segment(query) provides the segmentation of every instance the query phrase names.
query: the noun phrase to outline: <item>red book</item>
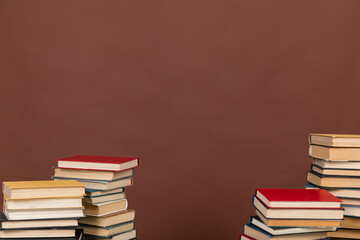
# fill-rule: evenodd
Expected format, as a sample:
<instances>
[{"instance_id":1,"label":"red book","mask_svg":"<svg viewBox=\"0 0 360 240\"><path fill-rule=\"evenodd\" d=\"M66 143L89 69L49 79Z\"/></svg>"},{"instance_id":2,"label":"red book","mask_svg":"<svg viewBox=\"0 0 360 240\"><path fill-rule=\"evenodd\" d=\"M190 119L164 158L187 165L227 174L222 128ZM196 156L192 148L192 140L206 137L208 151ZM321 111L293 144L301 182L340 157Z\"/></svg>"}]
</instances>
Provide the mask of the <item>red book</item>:
<instances>
[{"instance_id":1,"label":"red book","mask_svg":"<svg viewBox=\"0 0 360 240\"><path fill-rule=\"evenodd\" d=\"M92 170L115 171L117 172L122 171L136 167L139 163L139 158L121 157L111 157L99 156L79 155L68 157L69 158L58 159L58 167L60 168L79 169Z\"/></svg>"},{"instance_id":2,"label":"red book","mask_svg":"<svg viewBox=\"0 0 360 240\"><path fill-rule=\"evenodd\" d=\"M239 239L240 240L256 240L254 239L249 237L243 234L240 234Z\"/></svg>"},{"instance_id":3,"label":"red book","mask_svg":"<svg viewBox=\"0 0 360 240\"><path fill-rule=\"evenodd\" d=\"M255 196L269 208L340 208L342 201L327 191L323 189L265 189L256 189Z\"/></svg>"}]
</instances>

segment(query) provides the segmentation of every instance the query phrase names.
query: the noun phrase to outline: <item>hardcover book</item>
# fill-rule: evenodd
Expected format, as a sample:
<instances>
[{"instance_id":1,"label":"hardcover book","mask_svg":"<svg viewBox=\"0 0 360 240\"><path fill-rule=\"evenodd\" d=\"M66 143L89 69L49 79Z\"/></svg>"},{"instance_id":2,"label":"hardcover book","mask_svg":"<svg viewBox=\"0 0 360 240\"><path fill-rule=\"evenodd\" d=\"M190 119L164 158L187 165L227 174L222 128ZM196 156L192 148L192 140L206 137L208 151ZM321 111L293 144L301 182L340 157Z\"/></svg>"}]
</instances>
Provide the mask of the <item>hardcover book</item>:
<instances>
[{"instance_id":1,"label":"hardcover book","mask_svg":"<svg viewBox=\"0 0 360 240\"><path fill-rule=\"evenodd\" d=\"M124 187L131 186L133 183L133 179L132 177L128 177L128 178L117 179L117 180L109 182L109 181L94 180L82 179L77 179L77 181L84 185L86 189L108 190L110 190ZM65 178L53 177L55 181L67 179L70 180L70 178Z\"/></svg>"},{"instance_id":2,"label":"hardcover book","mask_svg":"<svg viewBox=\"0 0 360 240\"><path fill-rule=\"evenodd\" d=\"M135 224L135 222L131 221L133 222L128 222L115 225L104 228L94 226L86 225L81 224L82 229L83 227L84 234L93 235L103 237L108 237L133 230L134 230Z\"/></svg>"},{"instance_id":3,"label":"hardcover book","mask_svg":"<svg viewBox=\"0 0 360 240\"><path fill-rule=\"evenodd\" d=\"M340 208L341 200L331 194L325 190L321 189L263 189L256 189L255 196L263 202L267 206L270 208L276 208L274 207L283 208Z\"/></svg>"},{"instance_id":4,"label":"hardcover book","mask_svg":"<svg viewBox=\"0 0 360 240\"><path fill-rule=\"evenodd\" d=\"M76 219L57 219L35 220L31 220L19 221L21 220L14 221L8 220L4 214L5 213L0 213L0 229L16 229L37 228L44 228L65 227L77 227L78 225L78 220Z\"/></svg>"},{"instance_id":5,"label":"hardcover book","mask_svg":"<svg viewBox=\"0 0 360 240\"><path fill-rule=\"evenodd\" d=\"M350 176L329 175L322 175L318 173L314 172L310 171L312 172L308 172L307 177L307 181L312 184L316 186L334 188L360 188L360 177Z\"/></svg>"},{"instance_id":6,"label":"hardcover book","mask_svg":"<svg viewBox=\"0 0 360 240\"><path fill-rule=\"evenodd\" d=\"M331 147L315 145L310 145L309 150L309 155L314 158L327 160L336 161L360 161L360 148L347 148Z\"/></svg>"},{"instance_id":7,"label":"hardcover book","mask_svg":"<svg viewBox=\"0 0 360 240\"><path fill-rule=\"evenodd\" d=\"M138 158L124 157L114 157L98 156L80 155L69 157L68 158L58 159L58 167L61 168L79 169L92 170L115 171L122 171L133 168L138 166Z\"/></svg>"},{"instance_id":8,"label":"hardcover book","mask_svg":"<svg viewBox=\"0 0 360 240\"><path fill-rule=\"evenodd\" d=\"M84 208L84 212L86 215L93 216L101 216L112 213L122 211L127 209L128 203L126 199L120 199L114 201L106 202L95 204L84 204L85 210Z\"/></svg>"},{"instance_id":9,"label":"hardcover book","mask_svg":"<svg viewBox=\"0 0 360 240\"><path fill-rule=\"evenodd\" d=\"M270 208L263 203L255 195L253 199L253 204L256 209L263 215L267 218L284 219L319 219L338 220L343 220L344 210L341 208L330 208L326 209L314 208L316 209L308 208Z\"/></svg>"},{"instance_id":10,"label":"hardcover book","mask_svg":"<svg viewBox=\"0 0 360 240\"><path fill-rule=\"evenodd\" d=\"M257 210L255 210L256 215L268 226L271 227L313 227L324 228L339 227L340 225L340 220L329 220L325 219L321 220L313 219L276 219L266 218Z\"/></svg>"},{"instance_id":11,"label":"hardcover book","mask_svg":"<svg viewBox=\"0 0 360 240\"><path fill-rule=\"evenodd\" d=\"M85 193L85 189L84 185L77 181L73 180L64 180L56 181L50 180L52 181L25 181L7 182L3 182L3 192L8 199L22 199L45 198L70 197L82 197Z\"/></svg>"},{"instance_id":12,"label":"hardcover book","mask_svg":"<svg viewBox=\"0 0 360 240\"><path fill-rule=\"evenodd\" d=\"M310 144L327 146L332 147L360 147L360 135L344 134L319 134L311 133L309 136L309 142Z\"/></svg>"},{"instance_id":13,"label":"hardcover book","mask_svg":"<svg viewBox=\"0 0 360 240\"><path fill-rule=\"evenodd\" d=\"M245 224L243 230L244 234L252 238L259 240L283 239L290 240L288 239L295 240L302 240L306 239L307 240L311 240L322 239L327 238L327 232L323 232L303 233L293 234L281 235L277 235L277 236L269 234L269 233L251 224Z\"/></svg>"},{"instance_id":14,"label":"hardcover book","mask_svg":"<svg viewBox=\"0 0 360 240\"><path fill-rule=\"evenodd\" d=\"M84 218L79 219L79 223L101 227L105 228L114 225L127 222L134 221L135 217L135 211L133 210L126 210L118 212L117 212L101 216L102 217L92 216L87 216Z\"/></svg>"},{"instance_id":15,"label":"hardcover book","mask_svg":"<svg viewBox=\"0 0 360 240\"><path fill-rule=\"evenodd\" d=\"M80 179L102 180L105 181L113 181L119 179L133 176L134 172L134 169L125 170L120 172L107 171L89 170L77 169L73 169L55 168L55 171L54 176L57 177L67 178Z\"/></svg>"}]
</instances>

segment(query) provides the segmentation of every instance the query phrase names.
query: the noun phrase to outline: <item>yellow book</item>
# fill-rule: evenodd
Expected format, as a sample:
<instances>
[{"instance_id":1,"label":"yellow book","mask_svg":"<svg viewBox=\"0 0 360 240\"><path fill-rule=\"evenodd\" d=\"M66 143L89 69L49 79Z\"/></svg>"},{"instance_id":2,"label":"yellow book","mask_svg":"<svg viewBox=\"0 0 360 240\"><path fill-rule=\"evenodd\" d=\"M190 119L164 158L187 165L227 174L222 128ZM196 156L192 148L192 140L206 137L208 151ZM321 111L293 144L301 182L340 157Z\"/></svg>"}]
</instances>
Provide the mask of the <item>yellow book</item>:
<instances>
[{"instance_id":1,"label":"yellow book","mask_svg":"<svg viewBox=\"0 0 360 240\"><path fill-rule=\"evenodd\" d=\"M73 197L80 196L78 197L84 196L85 192L85 186L81 183L75 180L59 180L55 181L51 180L49 181L21 181L7 182L3 182L3 193L10 199L23 199L46 198Z\"/></svg>"}]
</instances>

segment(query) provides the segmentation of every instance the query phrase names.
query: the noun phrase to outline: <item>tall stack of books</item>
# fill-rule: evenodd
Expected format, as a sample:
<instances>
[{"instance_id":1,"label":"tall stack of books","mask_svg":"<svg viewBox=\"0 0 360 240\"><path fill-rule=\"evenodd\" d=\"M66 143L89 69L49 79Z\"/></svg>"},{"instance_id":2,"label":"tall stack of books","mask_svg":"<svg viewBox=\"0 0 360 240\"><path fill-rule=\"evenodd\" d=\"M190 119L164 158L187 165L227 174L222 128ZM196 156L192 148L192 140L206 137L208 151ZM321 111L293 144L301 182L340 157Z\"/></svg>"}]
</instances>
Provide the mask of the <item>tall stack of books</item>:
<instances>
[{"instance_id":1,"label":"tall stack of books","mask_svg":"<svg viewBox=\"0 0 360 240\"><path fill-rule=\"evenodd\" d=\"M85 239L102 240L127 240L136 238L135 223L135 210L128 210L128 202L123 188L133 185L134 168L138 165L138 158L111 157L78 155L58 160L58 164L53 177L56 180L72 179L80 182L85 185L86 196L84 197L83 202L85 217L79 220L80 225L84 232Z\"/></svg>"},{"instance_id":2,"label":"tall stack of books","mask_svg":"<svg viewBox=\"0 0 360 240\"><path fill-rule=\"evenodd\" d=\"M355 239L360 239L360 135L328 134L310 134L309 138L310 146L309 154L312 159L311 171L308 172L307 177L308 184L304 188L311 189L325 189L342 200L342 206L345 210L344 219L340 224L341 228L327 235L332 238Z\"/></svg>"},{"instance_id":3,"label":"tall stack of books","mask_svg":"<svg viewBox=\"0 0 360 240\"><path fill-rule=\"evenodd\" d=\"M297 240L304 239L309 240L322 239L326 239L329 232L335 231L343 218L344 211L340 205L342 201L325 190L319 189L257 189L253 198L253 205L255 208L256 216L251 217L250 223L244 224L243 229L244 234L240 235L240 240L251 239L267 240L268 239L292 239Z\"/></svg>"},{"instance_id":4,"label":"tall stack of books","mask_svg":"<svg viewBox=\"0 0 360 240\"><path fill-rule=\"evenodd\" d=\"M39 239L57 239L70 240L81 239L81 235L76 235L76 228L78 225L78 219L84 216L83 213L82 199L85 193L84 185L76 181L70 180L64 180L60 181L29 181L3 182L4 212L0 217L1 227L0 234L0 238L7 239L16 238Z\"/></svg>"}]
</instances>

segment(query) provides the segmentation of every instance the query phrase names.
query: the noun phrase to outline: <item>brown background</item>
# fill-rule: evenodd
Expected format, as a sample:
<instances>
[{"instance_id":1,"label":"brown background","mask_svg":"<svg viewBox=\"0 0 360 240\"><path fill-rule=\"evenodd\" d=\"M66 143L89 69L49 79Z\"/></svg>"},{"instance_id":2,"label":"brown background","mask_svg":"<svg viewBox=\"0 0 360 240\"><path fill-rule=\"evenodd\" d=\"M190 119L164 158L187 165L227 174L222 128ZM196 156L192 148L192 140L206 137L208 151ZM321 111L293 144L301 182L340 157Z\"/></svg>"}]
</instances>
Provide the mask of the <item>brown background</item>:
<instances>
[{"instance_id":1,"label":"brown background","mask_svg":"<svg viewBox=\"0 0 360 240\"><path fill-rule=\"evenodd\" d=\"M127 156L141 157L141 165L136 172L134 187L127 189L130 207L136 209L139 240L236 239L244 223L252 213L251 196L256 187L272 187L301 188L305 183L305 176L310 164L307 146L308 132L360 133L359 95L360 79L359 69L360 59L360 1L250 1L228 0L224 1L202 0L195 1L85 0L34 1L2 0L0 4L0 105L0 180L24 180L49 179L57 158L80 154Z\"/></svg>"}]
</instances>

